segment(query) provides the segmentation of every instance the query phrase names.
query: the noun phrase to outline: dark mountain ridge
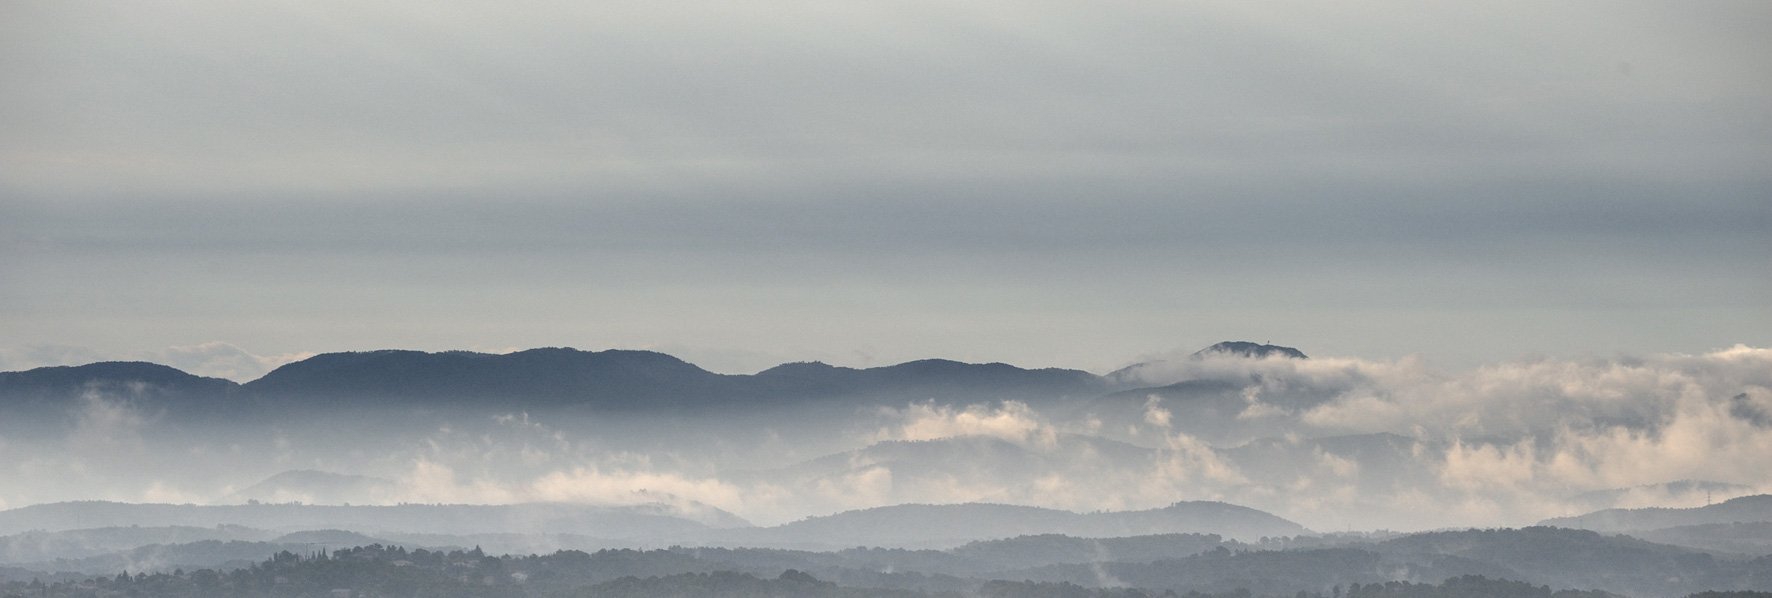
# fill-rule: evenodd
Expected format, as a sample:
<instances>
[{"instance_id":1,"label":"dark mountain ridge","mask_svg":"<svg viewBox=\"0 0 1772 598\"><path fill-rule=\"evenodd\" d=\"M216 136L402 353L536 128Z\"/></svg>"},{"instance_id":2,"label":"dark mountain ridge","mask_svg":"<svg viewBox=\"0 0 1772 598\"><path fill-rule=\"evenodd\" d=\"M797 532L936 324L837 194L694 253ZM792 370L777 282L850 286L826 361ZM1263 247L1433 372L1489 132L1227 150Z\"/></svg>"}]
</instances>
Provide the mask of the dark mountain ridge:
<instances>
[{"instance_id":1,"label":"dark mountain ridge","mask_svg":"<svg viewBox=\"0 0 1772 598\"><path fill-rule=\"evenodd\" d=\"M1011 399L1035 401L1092 396L1107 389L1104 380L1085 371L1050 368L1029 370L1002 363L973 364L936 358L862 370L816 363L785 364L753 375L716 374L667 354L632 350L585 351L568 348L541 348L506 354L396 350L329 353L287 364L245 384L193 375L170 367L140 362L107 362L0 373L0 406L60 406L90 389L130 392L152 401L273 405L292 400L365 404L440 403L472 404L493 400L507 407L581 406L608 409L711 407L835 399L962 402Z\"/></svg>"},{"instance_id":2,"label":"dark mountain ridge","mask_svg":"<svg viewBox=\"0 0 1772 598\"><path fill-rule=\"evenodd\" d=\"M1217 343L1195 353L1194 356L1200 357L1217 354L1222 354L1261 359L1272 357L1280 357L1296 359L1309 359L1304 353L1296 348L1276 345L1243 341L1226 341Z\"/></svg>"},{"instance_id":3,"label":"dark mountain ridge","mask_svg":"<svg viewBox=\"0 0 1772 598\"><path fill-rule=\"evenodd\" d=\"M197 376L168 366L146 362L100 362L77 366L51 366L22 371L0 372L0 404L19 404L40 401L58 402L90 392L109 394L123 397L164 398L182 401L210 401L224 399L236 393L241 385L229 380Z\"/></svg>"},{"instance_id":4,"label":"dark mountain ridge","mask_svg":"<svg viewBox=\"0 0 1772 598\"><path fill-rule=\"evenodd\" d=\"M648 351L582 351L566 348L543 348L504 354L452 351L432 353L400 350L324 354L277 368L263 377L242 386L248 393L272 398L293 397L349 399L419 399L430 401L521 398L541 403L670 403L684 397L705 397L734 392L729 377L709 372L672 356Z\"/></svg>"},{"instance_id":5,"label":"dark mountain ridge","mask_svg":"<svg viewBox=\"0 0 1772 598\"><path fill-rule=\"evenodd\" d=\"M58 366L0 373L0 408L15 412L57 410L92 392L139 401L148 406L177 408L213 416L267 406L302 408L319 403L364 406L437 405L494 405L506 409L586 408L608 410L745 407L837 400L892 404L928 400L952 404L1012 400L1034 403L1092 398L1129 388L1118 373L1103 377L1079 370L1058 368L1026 369L1003 363L968 363L943 359L927 359L874 368L848 368L816 362L787 363L750 375L718 374L664 353L639 350L587 351L569 348L539 348L505 354L452 351L385 350L325 353L279 367L260 378L244 383L193 375L168 366L142 362L102 362L78 366ZM1195 354L1225 354L1256 358L1275 356L1303 358L1303 353L1288 347L1234 341L1215 344ZM1227 384L1215 381L1194 381L1163 388L1137 391L1189 395L1201 391L1214 396L1228 393Z\"/></svg>"},{"instance_id":6,"label":"dark mountain ridge","mask_svg":"<svg viewBox=\"0 0 1772 598\"><path fill-rule=\"evenodd\" d=\"M0 372L0 433L22 438L58 433L63 426L77 420L85 410L124 406L149 418L170 415L180 422L194 424L234 418L253 409L255 405L234 381L198 376L168 366L144 362L100 362L77 366L52 366L14 372Z\"/></svg>"}]
</instances>

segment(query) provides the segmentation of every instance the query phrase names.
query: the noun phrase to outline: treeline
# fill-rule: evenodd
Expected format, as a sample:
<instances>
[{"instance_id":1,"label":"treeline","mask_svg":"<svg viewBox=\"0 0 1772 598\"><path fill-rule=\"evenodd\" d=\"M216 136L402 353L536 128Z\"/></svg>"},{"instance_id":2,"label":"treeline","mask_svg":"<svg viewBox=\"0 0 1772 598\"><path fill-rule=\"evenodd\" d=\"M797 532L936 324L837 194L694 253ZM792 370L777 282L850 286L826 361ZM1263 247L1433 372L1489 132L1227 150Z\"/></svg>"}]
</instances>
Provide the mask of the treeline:
<instances>
[{"instance_id":1,"label":"treeline","mask_svg":"<svg viewBox=\"0 0 1772 598\"><path fill-rule=\"evenodd\" d=\"M328 598L406 597L468 598L565 596L582 598L676 596L827 598L939 598L969 596L992 598L1258 598L1248 589L1209 593L1115 587L1095 589L1068 582L975 580L963 587L942 590L844 586L792 568L773 575L723 569L721 563L699 560L680 551L605 550L593 553L562 551L547 555L489 556L478 549L445 551L411 550L395 546L371 546L302 555L284 551L251 566L224 572L211 569L101 576L78 580L10 582L0 586L4 598L220 597L269 598L323 597ZM1616 595L1598 591L1553 590L1547 586L1476 576L1458 576L1437 584L1398 582L1338 585L1319 592L1300 592L1275 598L1608 598ZM1772 598L1772 592L1703 592L1690 598Z\"/></svg>"},{"instance_id":2,"label":"treeline","mask_svg":"<svg viewBox=\"0 0 1772 598\"><path fill-rule=\"evenodd\" d=\"M1613 598L1617 595L1599 591L1559 590L1553 591L1547 586L1538 586L1518 581L1490 579L1480 576L1460 576L1436 585L1393 581L1382 583L1350 585L1343 596L1347 598Z\"/></svg>"}]
</instances>

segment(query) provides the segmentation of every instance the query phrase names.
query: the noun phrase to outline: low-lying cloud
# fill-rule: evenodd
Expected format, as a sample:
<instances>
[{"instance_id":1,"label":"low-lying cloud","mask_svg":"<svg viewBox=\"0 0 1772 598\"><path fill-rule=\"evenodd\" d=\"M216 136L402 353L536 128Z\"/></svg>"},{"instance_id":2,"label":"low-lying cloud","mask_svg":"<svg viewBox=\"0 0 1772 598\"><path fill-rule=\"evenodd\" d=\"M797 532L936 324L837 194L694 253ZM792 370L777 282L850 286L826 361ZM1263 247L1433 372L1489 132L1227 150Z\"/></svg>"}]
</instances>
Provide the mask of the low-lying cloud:
<instances>
[{"instance_id":1,"label":"low-lying cloud","mask_svg":"<svg viewBox=\"0 0 1772 598\"><path fill-rule=\"evenodd\" d=\"M76 498L213 502L278 469L308 468L375 476L392 483L360 502L500 503L550 501L618 505L661 501L687 509L718 507L761 524L901 502L1006 502L1080 510L1153 508L1184 500L1220 500L1268 510L1318 529L1519 525L1607 506L1690 506L1772 488L1763 458L1772 454L1772 350L1740 346L1699 355L1659 355L1601 360L1522 360L1455 372L1438 371L1417 360L1203 358L1163 364L1161 383L1187 380L1228 382L1231 390L1195 397L1128 392L1125 401L1039 407L1017 401L955 406L919 401L888 409L856 411L843 422L801 422L785 410L770 428L714 439L661 423L655 448L640 449L620 435L622 423L543 418L524 413L453 417L435 414L429 428L369 428L382 436L325 437L327 423L219 438L166 432L173 424L135 407L127 396L89 393L70 410L64 438L54 446L0 436L0 476L54 481L37 487L0 487L0 506ZM794 425L836 425L856 431L846 451L783 466L718 465L708 454L797 444L808 432ZM1203 425L1261 432L1257 439L1220 442L1198 431ZM1229 415L1208 413L1208 405L1229 406Z\"/></svg>"},{"instance_id":2,"label":"low-lying cloud","mask_svg":"<svg viewBox=\"0 0 1772 598\"><path fill-rule=\"evenodd\" d=\"M1050 447L1055 444L1057 431L1024 402L1007 401L996 405L973 405L961 408L930 403L914 403L901 410L891 409L882 412L890 419L898 420L892 427L881 430L877 436L878 440L929 440L967 436L987 436L1023 444Z\"/></svg>"}]
</instances>

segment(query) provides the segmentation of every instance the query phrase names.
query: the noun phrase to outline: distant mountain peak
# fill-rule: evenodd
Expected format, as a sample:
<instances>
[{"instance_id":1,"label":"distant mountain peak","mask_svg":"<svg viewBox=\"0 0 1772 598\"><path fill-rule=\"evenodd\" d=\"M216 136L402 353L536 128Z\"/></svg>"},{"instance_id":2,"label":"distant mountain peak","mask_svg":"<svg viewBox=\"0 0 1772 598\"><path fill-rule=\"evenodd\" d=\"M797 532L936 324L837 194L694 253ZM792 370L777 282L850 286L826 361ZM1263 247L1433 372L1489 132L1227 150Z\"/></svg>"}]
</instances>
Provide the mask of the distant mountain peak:
<instances>
[{"instance_id":1,"label":"distant mountain peak","mask_svg":"<svg viewBox=\"0 0 1772 598\"><path fill-rule=\"evenodd\" d=\"M819 361L799 361L783 363L759 372L758 376L815 373L821 373L839 370L847 370L852 368L842 368Z\"/></svg>"},{"instance_id":2,"label":"distant mountain peak","mask_svg":"<svg viewBox=\"0 0 1772 598\"><path fill-rule=\"evenodd\" d=\"M1190 359L1196 361L1204 358L1228 356L1256 359L1279 357L1291 359L1309 359L1307 355L1296 348L1248 341L1223 341L1195 352L1185 359L1177 359L1173 355L1132 364L1109 373L1103 377L1109 383L1122 389L1127 389L1195 382L1182 364Z\"/></svg>"},{"instance_id":3,"label":"distant mountain peak","mask_svg":"<svg viewBox=\"0 0 1772 598\"><path fill-rule=\"evenodd\" d=\"M1194 353L1194 356L1205 356L1217 354L1226 354L1252 358L1266 358L1276 356L1298 359L1308 359L1308 356L1296 348L1245 341L1226 341L1220 342Z\"/></svg>"}]
</instances>

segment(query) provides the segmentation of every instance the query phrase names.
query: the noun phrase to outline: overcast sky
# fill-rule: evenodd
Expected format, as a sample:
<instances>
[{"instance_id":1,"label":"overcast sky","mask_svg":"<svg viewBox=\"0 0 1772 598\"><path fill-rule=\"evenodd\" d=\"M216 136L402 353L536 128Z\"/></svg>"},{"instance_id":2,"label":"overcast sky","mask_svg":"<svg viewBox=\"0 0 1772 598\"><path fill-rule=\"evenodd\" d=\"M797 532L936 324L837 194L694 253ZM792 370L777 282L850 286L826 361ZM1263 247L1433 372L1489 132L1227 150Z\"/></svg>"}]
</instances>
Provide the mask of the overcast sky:
<instances>
[{"instance_id":1,"label":"overcast sky","mask_svg":"<svg viewBox=\"0 0 1772 598\"><path fill-rule=\"evenodd\" d=\"M1602 356L1772 345L1772 28L1767 2L1196 3L784 2L779 3L54 1L0 4L0 368L143 357L239 379L306 352L383 348L503 350L539 346L662 349L718 371L747 372L790 359L877 366L926 356L1105 371L1151 354L1237 339L1293 344L1310 353L1386 358L1416 353L1453 368L1535 355Z\"/></svg>"}]
</instances>

